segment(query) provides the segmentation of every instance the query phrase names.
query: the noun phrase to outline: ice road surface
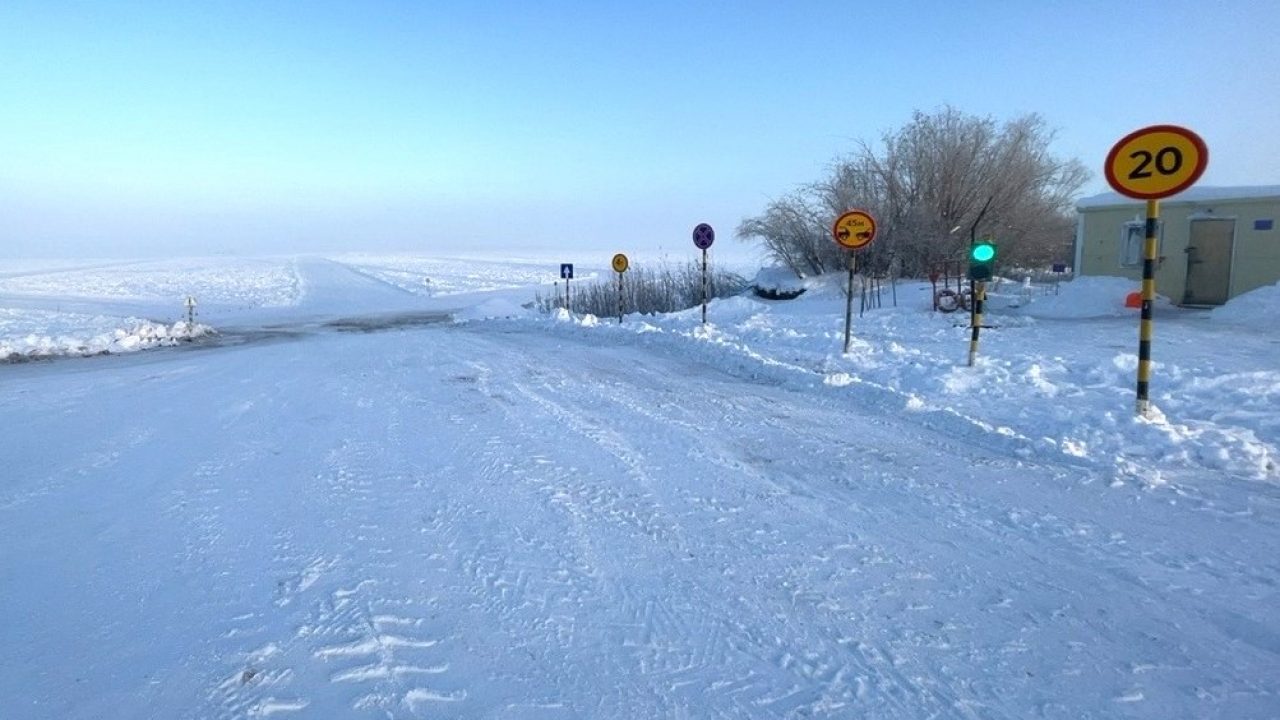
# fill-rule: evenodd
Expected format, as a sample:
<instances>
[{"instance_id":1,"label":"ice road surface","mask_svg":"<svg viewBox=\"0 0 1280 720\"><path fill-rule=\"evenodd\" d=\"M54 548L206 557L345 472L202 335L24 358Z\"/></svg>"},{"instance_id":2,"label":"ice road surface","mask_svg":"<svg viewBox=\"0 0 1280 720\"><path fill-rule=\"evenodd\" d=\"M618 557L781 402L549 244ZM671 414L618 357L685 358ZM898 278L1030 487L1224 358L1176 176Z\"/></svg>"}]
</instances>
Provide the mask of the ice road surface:
<instances>
[{"instance_id":1,"label":"ice road surface","mask_svg":"<svg viewBox=\"0 0 1280 720\"><path fill-rule=\"evenodd\" d=\"M1056 296L996 295L978 367L963 367L967 333L954 317L931 313L921 285L900 285L897 302L855 318L855 352L839 355L843 299L820 282L795 301L717 300L704 329L697 311L648 318L533 317L521 306L556 269L487 265L469 287L435 260L344 258L201 261L152 265L0 269L0 308L29 335L44 321L74 335L77 317L179 320L181 297L203 282L200 320L219 332L214 338L128 355L0 364L0 467L0 694L3 718L775 718L1264 718L1280 716L1280 483L1280 378L1274 322L1162 307L1156 330L1155 418L1132 417L1137 321L1122 308L1107 312L1115 283L1079 280ZM1261 291L1240 305L1273 315L1279 296ZM436 274L452 278L449 292L424 292Z\"/></svg>"}]
</instances>

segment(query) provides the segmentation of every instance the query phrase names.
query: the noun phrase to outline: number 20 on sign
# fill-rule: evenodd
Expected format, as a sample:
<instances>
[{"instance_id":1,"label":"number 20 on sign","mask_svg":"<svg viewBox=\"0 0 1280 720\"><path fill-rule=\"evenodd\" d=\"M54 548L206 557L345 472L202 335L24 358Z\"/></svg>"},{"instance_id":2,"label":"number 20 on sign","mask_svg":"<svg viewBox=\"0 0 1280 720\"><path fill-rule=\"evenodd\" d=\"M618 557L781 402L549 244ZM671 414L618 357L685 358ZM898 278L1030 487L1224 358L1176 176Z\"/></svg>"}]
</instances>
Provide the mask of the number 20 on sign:
<instances>
[{"instance_id":1,"label":"number 20 on sign","mask_svg":"<svg viewBox=\"0 0 1280 720\"><path fill-rule=\"evenodd\" d=\"M1203 140L1190 130L1175 125L1156 125L1137 130L1125 136L1113 146L1106 158L1104 169L1109 184L1119 193L1128 197L1146 201L1146 214L1141 293L1140 333L1136 390L1136 410L1145 417L1150 411L1149 395L1153 330L1153 308L1155 296L1155 272L1158 251L1157 233L1159 218L1159 200L1185 190L1198 180L1208 164L1208 149Z\"/></svg>"},{"instance_id":2,"label":"number 20 on sign","mask_svg":"<svg viewBox=\"0 0 1280 720\"><path fill-rule=\"evenodd\" d=\"M1198 180L1207 166L1208 150L1203 140L1192 131L1174 125L1158 125L1141 129L1126 136L1114 145L1106 159L1105 171L1108 182L1118 192L1129 197L1142 200L1161 199L1185 190Z\"/></svg>"}]
</instances>

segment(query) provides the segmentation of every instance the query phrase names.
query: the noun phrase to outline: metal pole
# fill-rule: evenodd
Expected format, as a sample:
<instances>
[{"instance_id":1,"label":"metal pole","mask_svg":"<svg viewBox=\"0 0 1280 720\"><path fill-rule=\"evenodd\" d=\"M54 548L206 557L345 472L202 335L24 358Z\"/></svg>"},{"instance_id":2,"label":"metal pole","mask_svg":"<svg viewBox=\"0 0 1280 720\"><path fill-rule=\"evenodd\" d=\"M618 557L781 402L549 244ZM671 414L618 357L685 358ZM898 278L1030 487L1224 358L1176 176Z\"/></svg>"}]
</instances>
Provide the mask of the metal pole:
<instances>
[{"instance_id":1,"label":"metal pole","mask_svg":"<svg viewBox=\"0 0 1280 720\"><path fill-rule=\"evenodd\" d=\"M1159 215L1159 200L1148 200L1146 204L1146 212L1141 311L1136 398L1136 412L1145 417L1150 413L1149 386L1151 362L1151 343L1153 335L1153 307L1155 296L1155 266L1157 259L1157 234Z\"/></svg>"},{"instance_id":2,"label":"metal pole","mask_svg":"<svg viewBox=\"0 0 1280 720\"><path fill-rule=\"evenodd\" d=\"M849 254L848 269L847 298L845 319L844 342L843 353L846 354L850 353L853 295L854 276L856 268L856 254L851 250Z\"/></svg>"},{"instance_id":3,"label":"metal pole","mask_svg":"<svg viewBox=\"0 0 1280 720\"><path fill-rule=\"evenodd\" d=\"M979 293L985 293L985 283L981 283L970 278L971 329L972 329L968 366L974 365L981 322L981 311ZM970 240L969 257L971 263L973 249L976 244L976 230L994 198L992 195L987 200L970 229ZM958 290L963 290L963 281L958 279Z\"/></svg>"},{"instance_id":4,"label":"metal pole","mask_svg":"<svg viewBox=\"0 0 1280 720\"><path fill-rule=\"evenodd\" d=\"M623 322L623 277L623 273L619 272L618 275L618 318L620 326Z\"/></svg>"},{"instance_id":5,"label":"metal pole","mask_svg":"<svg viewBox=\"0 0 1280 720\"><path fill-rule=\"evenodd\" d=\"M566 277L566 310L572 315L571 301L570 284L570 278Z\"/></svg>"},{"instance_id":6,"label":"metal pole","mask_svg":"<svg viewBox=\"0 0 1280 720\"><path fill-rule=\"evenodd\" d=\"M707 250L702 248L702 324L705 326L707 319L708 286L707 263Z\"/></svg>"},{"instance_id":7,"label":"metal pole","mask_svg":"<svg viewBox=\"0 0 1280 720\"><path fill-rule=\"evenodd\" d=\"M983 314L983 305L985 298L985 281L975 281L971 283L973 287L971 302L971 316L972 328L968 356L968 366L971 367L975 365Z\"/></svg>"}]
</instances>

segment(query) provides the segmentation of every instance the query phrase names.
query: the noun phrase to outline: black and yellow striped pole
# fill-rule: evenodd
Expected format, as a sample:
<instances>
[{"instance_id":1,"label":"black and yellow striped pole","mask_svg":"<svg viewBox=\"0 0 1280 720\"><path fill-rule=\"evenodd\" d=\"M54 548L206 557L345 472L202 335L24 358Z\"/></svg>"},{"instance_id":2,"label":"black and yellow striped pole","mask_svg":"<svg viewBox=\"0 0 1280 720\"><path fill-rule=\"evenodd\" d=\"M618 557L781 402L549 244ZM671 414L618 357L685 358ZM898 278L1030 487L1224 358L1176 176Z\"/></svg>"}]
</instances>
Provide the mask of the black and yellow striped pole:
<instances>
[{"instance_id":1,"label":"black and yellow striped pole","mask_svg":"<svg viewBox=\"0 0 1280 720\"><path fill-rule=\"evenodd\" d=\"M996 245L987 238L980 242L973 242L970 247L969 258L968 277L971 283L971 335L967 365L972 368L976 363L980 334L983 324L986 282L994 277L994 264L996 257Z\"/></svg>"},{"instance_id":2,"label":"black and yellow striped pole","mask_svg":"<svg viewBox=\"0 0 1280 720\"><path fill-rule=\"evenodd\" d=\"M1146 212L1141 293L1141 313L1136 392L1136 412L1145 417L1151 410L1150 390L1156 267L1159 260L1159 200L1174 195L1195 183L1207 168L1208 152L1206 144L1198 135L1188 129L1172 125L1155 125L1132 132L1114 145L1106 158L1104 169L1109 185L1119 193L1128 197L1146 201Z\"/></svg>"},{"instance_id":3,"label":"black and yellow striped pole","mask_svg":"<svg viewBox=\"0 0 1280 720\"><path fill-rule=\"evenodd\" d=\"M983 303L985 299L985 281L994 277L993 267L996 253L995 245L984 238L982 242L977 241L976 230L995 197L991 195L985 203L971 227L969 233L970 239L967 276L970 281L970 311L971 333L967 363L968 367L973 367L976 361L983 318Z\"/></svg>"},{"instance_id":4,"label":"black and yellow striped pole","mask_svg":"<svg viewBox=\"0 0 1280 720\"><path fill-rule=\"evenodd\" d=\"M624 311L624 296L623 275L629 268L629 260L625 254L619 253L614 255L611 262L612 267L617 274L618 298L618 316L619 324L622 324Z\"/></svg>"},{"instance_id":5,"label":"black and yellow striped pole","mask_svg":"<svg viewBox=\"0 0 1280 720\"><path fill-rule=\"evenodd\" d=\"M1150 381L1151 347L1153 336L1153 307L1155 296L1155 267L1157 260L1158 246L1159 200L1152 199L1146 201L1146 211L1143 272L1141 291L1141 310L1137 384L1136 391L1136 411L1145 417L1150 411L1149 385Z\"/></svg>"}]
</instances>

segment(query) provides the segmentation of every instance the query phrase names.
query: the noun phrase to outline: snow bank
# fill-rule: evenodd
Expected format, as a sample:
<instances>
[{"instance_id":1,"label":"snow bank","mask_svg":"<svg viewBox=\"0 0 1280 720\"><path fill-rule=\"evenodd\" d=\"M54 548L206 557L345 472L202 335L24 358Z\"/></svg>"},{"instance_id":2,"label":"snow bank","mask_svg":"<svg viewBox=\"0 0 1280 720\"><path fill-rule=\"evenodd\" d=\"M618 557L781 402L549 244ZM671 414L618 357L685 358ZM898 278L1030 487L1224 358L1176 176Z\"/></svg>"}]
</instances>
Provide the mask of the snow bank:
<instances>
[{"instance_id":1,"label":"snow bank","mask_svg":"<svg viewBox=\"0 0 1280 720\"><path fill-rule=\"evenodd\" d=\"M1213 321L1234 324L1247 324L1271 330L1274 326L1274 319L1280 315L1280 282L1273 285L1261 287L1233 298L1224 305L1213 310L1211 314Z\"/></svg>"},{"instance_id":2,"label":"snow bank","mask_svg":"<svg viewBox=\"0 0 1280 720\"><path fill-rule=\"evenodd\" d=\"M847 394L855 411L870 414L911 412L922 425L977 447L993 447L1031 460L1047 453L1066 463L1110 473L1115 480L1155 487L1179 480L1236 477L1275 482L1280 478L1280 376L1263 345L1240 355L1256 365L1226 364L1224 357L1193 353L1215 341L1182 338L1177 345L1160 344L1154 369L1152 397L1159 410L1146 420L1133 412L1136 359L1133 324L1109 320L1136 312L1123 306L1124 296L1135 289L1133 282L1119 278L1081 278L1063 285L1061 296L1037 297L1031 307L1017 312L1064 319L1064 323L1041 324L1011 313L993 313L987 317L994 327L983 333L977 367L966 367L967 319L921 310L910 283L899 287L900 307L869 311L855 320L852 353L841 355L844 301L839 293L808 293L791 302L771 303L743 297L712 301L703 327L700 308L623 323L558 322L547 325L556 332L589 334L590 342L612 341L661 347L740 376L791 386L803 391Z\"/></svg>"},{"instance_id":3,"label":"snow bank","mask_svg":"<svg viewBox=\"0 0 1280 720\"><path fill-rule=\"evenodd\" d=\"M760 269L750 284L757 294L762 297L775 300L792 299L804 293L807 289L806 280L787 267L770 267Z\"/></svg>"},{"instance_id":4,"label":"snow bank","mask_svg":"<svg viewBox=\"0 0 1280 720\"><path fill-rule=\"evenodd\" d=\"M131 352L158 347L169 346L213 334L213 328L199 323L189 326L185 321L169 325L131 318L123 320L98 317L84 319L81 328L123 321L124 326L101 332L70 331L54 334L0 335L0 361L15 362L59 356L85 356Z\"/></svg>"},{"instance_id":5,"label":"snow bank","mask_svg":"<svg viewBox=\"0 0 1280 720\"><path fill-rule=\"evenodd\" d=\"M1086 276L1060 284L1058 294L1030 297L1025 307L1024 314L1034 317L1061 319L1077 319L1134 315L1138 310L1125 307L1126 295L1140 290L1140 283L1126 278Z\"/></svg>"}]
</instances>

